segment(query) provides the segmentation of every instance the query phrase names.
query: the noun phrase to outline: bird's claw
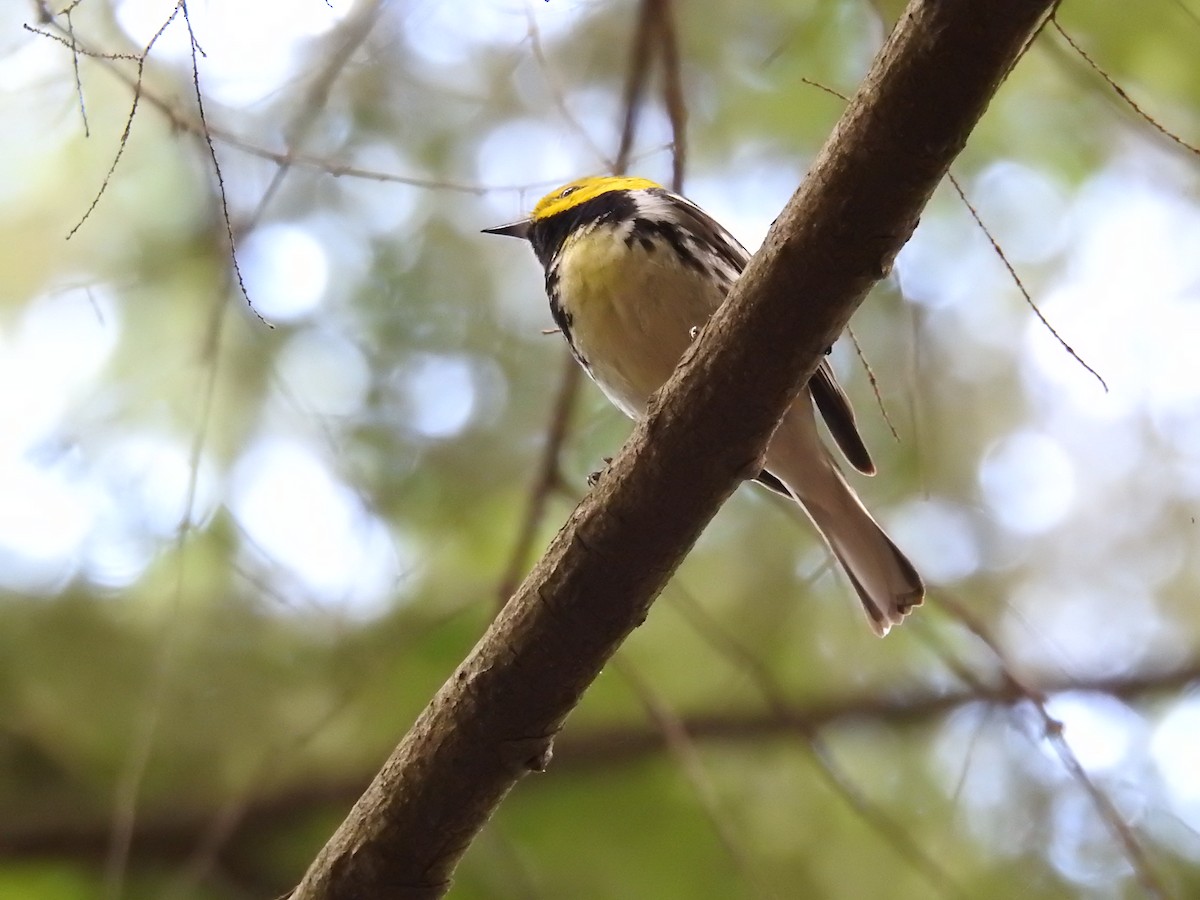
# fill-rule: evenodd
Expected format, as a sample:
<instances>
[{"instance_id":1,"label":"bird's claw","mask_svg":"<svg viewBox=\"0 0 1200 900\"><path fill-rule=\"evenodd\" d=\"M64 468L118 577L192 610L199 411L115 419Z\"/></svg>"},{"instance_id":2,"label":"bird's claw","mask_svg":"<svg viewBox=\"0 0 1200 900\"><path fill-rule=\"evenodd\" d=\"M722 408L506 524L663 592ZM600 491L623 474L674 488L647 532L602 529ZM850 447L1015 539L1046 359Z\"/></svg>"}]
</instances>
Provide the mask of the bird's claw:
<instances>
[{"instance_id":1,"label":"bird's claw","mask_svg":"<svg viewBox=\"0 0 1200 900\"><path fill-rule=\"evenodd\" d=\"M587 483L589 487L594 487L599 481L605 470L602 469L602 470L591 472L587 477ZM612 457L602 457L605 464L605 469L612 463Z\"/></svg>"}]
</instances>

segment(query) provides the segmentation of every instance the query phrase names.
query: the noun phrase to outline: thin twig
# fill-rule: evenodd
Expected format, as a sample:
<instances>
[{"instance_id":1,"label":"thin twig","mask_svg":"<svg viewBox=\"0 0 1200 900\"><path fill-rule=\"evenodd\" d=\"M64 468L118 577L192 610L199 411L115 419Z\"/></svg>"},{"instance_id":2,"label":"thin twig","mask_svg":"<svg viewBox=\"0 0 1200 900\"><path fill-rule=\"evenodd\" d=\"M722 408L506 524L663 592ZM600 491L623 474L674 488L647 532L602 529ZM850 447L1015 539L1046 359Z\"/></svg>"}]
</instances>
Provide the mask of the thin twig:
<instances>
[{"instance_id":1,"label":"thin twig","mask_svg":"<svg viewBox=\"0 0 1200 900\"><path fill-rule=\"evenodd\" d=\"M825 782L863 821L871 830L901 858L911 863L943 895L966 898L967 894L932 855L926 852L909 834L909 830L865 794L842 769L820 735L819 726L801 730L806 748ZM727 659L750 678L775 715L785 715L790 706L786 693L761 659L718 623L685 591L677 588L671 596L678 599L676 606L689 626L716 652Z\"/></svg>"},{"instance_id":2,"label":"thin twig","mask_svg":"<svg viewBox=\"0 0 1200 900\"><path fill-rule=\"evenodd\" d=\"M294 117L286 132L285 139L289 154L304 141L316 122L320 111L326 106L331 90L354 53L369 36L379 16L383 0L372 0L370 2L357 5L353 13L334 33L332 40L337 42L331 52L325 53L325 62L312 79L299 106L300 112ZM259 220L294 163L294 159L279 162L250 219L247 229Z\"/></svg>"},{"instance_id":3,"label":"thin twig","mask_svg":"<svg viewBox=\"0 0 1200 900\"><path fill-rule=\"evenodd\" d=\"M902 441L883 400L878 380L870 363L858 339L851 326L847 325L846 331L851 341L858 359L867 375L878 408L893 438L898 444ZM816 88L845 102L849 102L849 97L833 88L814 80L803 77L799 80L805 84Z\"/></svg>"},{"instance_id":4,"label":"thin twig","mask_svg":"<svg viewBox=\"0 0 1200 900\"><path fill-rule=\"evenodd\" d=\"M132 127L142 93L142 85L146 60L153 46L178 14L182 6L183 0L179 0L170 15L151 38L137 58L137 70L133 82L134 91L133 97L123 130L118 142L118 148L102 181L90 204L79 220L70 230L66 236L68 240L73 237L89 218L106 192L112 177L127 147ZM73 34L68 45L74 53L79 52L78 44Z\"/></svg>"},{"instance_id":5,"label":"thin twig","mask_svg":"<svg viewBox=\"0 0 1200 900\"><path fill-rule=\"evenodd\" d=\"M943 592L938 598L939 605L980 641L993 655L1007 689L1026 700L1036 711L1042 726L1042 735L1051 746L1069 775L1084 789L1100 818L1119 845L1132 867L1135 877L1147 895L1156 898L1168 898L1172 896L1156 872L1142 844L1110 799L1089 776L1063 735L1063 725L1047 709L1045 692L1028 687L1015 673L1005 653L983 624L959 602Z\"/></svg>"},{"instance_id":6,"label":"thin twig","mask_svg":"<svg viewBox=\"0 0 1200 900\"><path fill-rule=\"evenodd\" d=\"M90 137L90 130L80 74L79 64L80 54L76 45L74 27L71 16L73 5L64 12L67 24L67 29L70 39L70 47L72 51L72 64L74 83L79 103L79 107L85 138Z\"/></svg>"},{"instance_id":7,"label":"thin twig","mask_svg":"<svg viewBox=\"0 0 1200 900\"><path fill-rule=\"evenodd\" d=\"M849 96L835 89L820 82L802 76L799 81L804 84L814 87L845 102L849 102Z\"/></svg>"},{"instance_id":8,"label":"thin twig","mask_svg":"<svg viewBox=\"0 0 1200 900\"><path fill-rule=\"evenodd\" d=\"M962 202L991 245L1026 302L1042 324L1073 359L1098 380L1106 393L1109 389L1104 379L1071 347L1048 321L1035 302L1001 246L966 195L959 182L951 172L947 177ZM856 352L867 371L881 411L894 437L899 440L896 430L882 403L875 378L857 340L851 333ZM832 88L807 78L801 78L802 82L846 101L848 97Z\"/></svg>"},{"instance_id":9,"label":"thin twig","mask_svg":"<svg viewBox=\"0 0 1200 900\"><path fill-rule=\"evenodd\" d=\"M535 17L531 8L526 5L527 35L531 53L542 75L542 78L554 106L565 123L580 139L595 158L603 162L605 168L610 170L614 168L614 163L593 139L588 131L569 108L558 80L555 76L545 55Z\"/></svg>"},{"instance_id":10,"label":"thin twig","mask_svg":"<svg viewBox=\"0 0 1200 900\"><path fill-rule=\"evenodd\" d=\"M684 722L652 688L629 661L618 655L613 664L639 700L652 726L662 735L665 748L679 765L692 788L721 845L740 875L751 885L758 896L772 897L777 895L754 867L747 852L728 823L717 792L711 780L706 773L695 742L689 734Z\"/></svg>"},{"instance_id":11,"label":"thin twig","mask_svg":"<svg viewBox=\"0 0 1200 900\"><path fill-rule=\"evenodd\" d=\"M233 275L242 296L251 310L260 321L269 327L274 327L258 312L248 294L237 257L237 240L231 218L226 186L207 121L202 90L200 86L198 54L203 54L196 39L190 17L186 0L179 0L189 35L193 90L199 119L201 136L208 151L217 185L219 208L225 229Z\"/></svg>"},{"instance_id":12,"label":"thin twig","mask_svg":"<svg viewBox=\"0 0 1200 900\"><path fill-rule=\"evenodd\" d=\"M895 441L900 444L900 437L887 409L882 397L880 387L872 366L866 356L858 339L851 326L848 325L846 331L851 341L858 359L868 377L877 406Z\"/></svg>"},{"instance_id":13,"label":"thin twig","mask_svg":"<svg viewBox=\"0 0 1200 900\"><path fill-rule=\"evenodd\" d=\"M546 436L534 481L529 493L525 511L503 575L497 587L497 600L502 605L513 592L527 562L534 538L544 517L547 503L551 494L563 485L559 459L569 431L569 424L581 380L581 368L566 350L562 353L563 369L546 431Z\"/></svg>"},{"instance_id":14,"label":"thin twig","mask_svg":"<svg viewBox=\"0 0 1200 900\"><path fill-rule=\"evenodd\" d=\"M63 34L58 34L26 24L21 25L24 31L49 39L62 45L77 55L104 61L126 60L136 63L142 58L139 54L114 52L103 52L87 47L54 21L51 20L43 24L51 25L62 30Z\"/></svg>"},{"instance_id":15,"label":"thin twig","mask_svg":"<svg viewBox=\"0 0 1200 900\"><path fill-rule=\"evenodd\" d=\"M1104 378L1075 351L1049 322L1041 311L1000 245L968 197L955 176L951 172L947 178L974 221L990 243L995 253L1002 263L1027 304L1042 324L1069 355L1099 382L1106 393L1109 389Z\"/></svg>"},{"instance_id":16,"label":"thin twig","mask_svg":"<svg viewBox=\"0 0 1200 900\"><path fill-rule=\"evenodd\" d=\"M209 138L252 156L283 166L297 166L319 170L335 177L348 177L387 183L394 183L422 189L446 191L480 196L501 191L517 193L561 183L565 178L557 177L525 184L487 185L382 172L302 153L274 150L259 146L229 131L209 123L207 129ZM140 70L135 76L130 76L114 65L114 61L125 60L138 63L143 59L137 54L103 52L87 46L76 38L74 46L67 37L25 24L23 28L29 32L55 41L79 54L105 63L110 72L134 91L136 100L151 105L163 115L175 129L201 137L205 129L198 121L179 111L169 102L155 94L142 83ZM60 27L52 21L46 24Z\"/></svg>"},{"instance_id":17,"label":"thin twig","mask_svg":"<svg viewBox=\"0 0 1200 900\"><path fill-rule=\"evenodd\" d=\"M1187 142L1163 126L1148 113L1143 110L1121 86L1065 31L1055 15L1050 21L1054 28L1075 52L1117 95L1136 115L1167 139L1195 155L1200 155L1200 148Z\"/></svg>"},{"instance_id":18,"label":"thin twig","mask_svg":"<svg viewBox=\"0 0 1200 900\"><path fill-rule=\"evenodd\" d=\"M641 0L623 98L624 115L621 137L613 169L614 174L624 174L628 168L650 68L656 0Z\"/></svg>"},{"instance_id":19,"label":"thin twig","mask_svg":"<svg viewBox=\"0 0 1200 900\"><path fill-rule=\"evenodd\" d=\"M659 46L659 54L663 68L663 91L664 103L671 126L673 142L672 167L672 190L682 194L687 155L687 109L682 82L680 59L676 29L670 0L659 0L655 5L655 23Z\"/></svg>"}]
</instances>

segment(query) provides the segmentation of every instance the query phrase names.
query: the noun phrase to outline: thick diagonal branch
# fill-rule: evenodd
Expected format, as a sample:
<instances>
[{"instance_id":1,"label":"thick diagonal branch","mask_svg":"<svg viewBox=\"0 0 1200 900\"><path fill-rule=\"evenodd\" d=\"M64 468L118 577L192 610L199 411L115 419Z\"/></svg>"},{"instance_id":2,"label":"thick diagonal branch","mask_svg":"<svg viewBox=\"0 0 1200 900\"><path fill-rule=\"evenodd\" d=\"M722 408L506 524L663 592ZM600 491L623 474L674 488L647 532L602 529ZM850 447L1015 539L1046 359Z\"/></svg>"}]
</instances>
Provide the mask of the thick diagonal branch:
<instances>
[{"instance_id":1,"label":"thick diagonal branch","mask_svg":"<svg viewBox=\"0 0 1200 900\"><path fill-rule=\"evenodd\" d=\"M304 898L438 897L446 891L454 867L486 819L522 775L546 767L554 734L622 640L636 627L703 528L742 478L759 470L758 459L777 421L872 285L887 273L929 197L1054 0L913 0L820 155L731 294L593 492L587 496L471 653L429 704L315 861L295 894Z\"/></svg>"}]
</instances>

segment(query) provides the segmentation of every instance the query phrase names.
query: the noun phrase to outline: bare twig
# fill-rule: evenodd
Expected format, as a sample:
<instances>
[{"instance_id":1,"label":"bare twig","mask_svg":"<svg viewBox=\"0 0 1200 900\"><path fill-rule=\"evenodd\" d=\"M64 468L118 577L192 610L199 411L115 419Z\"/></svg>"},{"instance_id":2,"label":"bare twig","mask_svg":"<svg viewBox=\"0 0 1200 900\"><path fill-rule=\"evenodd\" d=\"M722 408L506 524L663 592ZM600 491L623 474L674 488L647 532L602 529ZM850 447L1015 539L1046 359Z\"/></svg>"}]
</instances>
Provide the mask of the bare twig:
<instances>
[{"instance_id":1,"label":"bare twig","mask_svg":"<svg viewBox=\"0 0 1200 900\"><path fill-rule=\"evenodd\" d=\"M947 174L948 179L977 226L982 231L1027 304L1042 324L1070 356L1090 374L1098 380L1106 393L1109 389L1106 382L1065 340L1046 318L1032 297L1001 246L966 195L960 183L952 173ZM850 332L856 354L866 370L881 412L894 438L898 441L899 437L881 398L876 379L856 337ZM849 99L835 89L803 77L801 81L843 100Z\"/></svg>"},{"instance_id":2,"label":"bare twig","mask_svg":"<svg viewBox=\"0 0 1200 900\"><path fill-rule=\"evenodd\" d=\"M71 228L67 235L68 240L74 236L91 215L106 192L112 177L127 147L134 120L142 94L142 85L146 61L154 45L180 12L184 0L179 0L168 17L137 56L137 69L133 80L133 97L123 130L118 142L118 148L100 185L90 204L76 224ZM82 52L72 29L69 36L69 41L62 41L71 48L73 55Z\"/></svg>"},{"instance_id":3,"label":"bare twig","mask_svg":"<svg viewBox=\"0 0 1200 900\"><path fill-rule=\"evenodd\" d=\"M421 189L480 195L500 191L520 193L539 187L548 187L562 182L563 178L552 178L527 184L487 185L382 172L294 151L277 151L257 145L230 131L209 122L206 129L209 138L252 156L284 166L297 166L319 170L335 177L348 177L380 182L400 184ZM86 45L76 37L74 44L67 37L24 24L25 30L60 43L77 54L98 60L107 67L109 72L135 91L135 102L145 102L156 109L178 130L200 137L204 135L205 128L200 122L175 108L170 102L154 93L143 84L140 71L132 77L113 64L124 59L136 63L143 59L139 54L102 52ZM53 21L45 23L58 27Z\"/></svg>"},{"instance_id":4,"label":"bare twig","mask_svg":"<svg viewBox=\"0 0 1200 900\"><path fill-rule=\"evenodd\" d=\"M825 782L864 822L884 843L893 848L899 858L911 863L943 896L964 897L968 896L934 857L923 849L894 817L864 794L839 765L820 734L818 726L800 732L805 747ZM707 614L702 607L684 592L679 592L681 601L677 606L687 623L717 652L728 659L751 679L776 716L786 716L789 706L786 693L762 660Z\"/></svg>"},{"instance_id":5,"label":"bare twig","mask_svg":"<svg viewBox=\"0 0 1200 900\"><path fill-rule=\"evenodd\" d=\"M52 32L26 24L22 25L23 30L58 43L71 50L73 54L98 60L111 62L121 60L137 63L141 58L141 54L113 52L102 52L89 47L78 41L75 35L66 30L52 19L43 23L60 29L61 34ZM132 86L133 81L128 79L127 83Z\"/></svg>"},{"instance_id":6,"label":"bare twig","mask_svg":"<svg viewBox=\"0 0 1200 900\"><path fill-rule=\"evenodd\" d=\"M511 596L526 565L535 535L544 517L547 502L555 490L563 486L559 459L568 434L569 423L582 379L582 371L572 356L564 350L562 354L563 369L559 379L558 389L552 409L535 478L529 493L524 514L506 566L497 588L497 599L501 605Z\"/></svg>"},{"instance_id":7,"label":"bare twig","mask_svg":"<svg viewBox=\"0 0 1200 900\"><path fill-rule=\"evenodd\" d=\"M847 326L846 331L851 341L857 357L867 375L878 408L894 440L899 443L900 437L883 400L879 384L873 368L866 356L858 339L851 326Z\"/></svg>"},{"instance_id":8,"label":"bare twig","mask_svg":"<svg viewBox=\"0 0 1200 900\"><path fill-rule=\"evenodd\" d=\"M648 78L652 55L652 38L654 31L656 0L641 0L623 96L624 115L621 138L613 168L614 174L623 174L627 171Z\"/></svg>"},{"instance_id":9,"label":"bare twig","mask_svg":"<svg viewBox=\"0 0 1200 900\"><path fill-rule=\"evenodd\" d=\"M1183 149L1195 155L1200 155L1200 148L1187 142L1163 126L1152 116L1141 108L1132 98L1063 28L1055 16L1049 22L1072 49L1116 94L1136 115L1160 134Z\"/></svg>"},{"instance_id":10,"label":"bare twig","mask_svg":"<svg viewBox=\"0 0 1200 900\"><path fill-rule=\"evenodd\" d=\"M754 867L747 852L729 825L715 788L705 770L695 742L689 734L684 722L652 688L631 663L618 655L613 664L636 695L652 725L662 736L666 750L678 763L694 792L719 841L740 875L752 886L758 896L769 897L776 895Z\"/></svg>"},{"instance_id":11,"label":"bare twig","mask_svg":"<svg viewBox=\"0 0 1200 900\"><path fill-rule=\"evenodd\" d=\"M818 89L839 99L845 102L849 102L850 98L846 95L835 89L829 86L806 77L802 77L798 80L802 83Z\"/></svg>"},{"instance_id":12,"label":"bare twig","mask_svg":"<svg viewBox=\"0 0 1200 900\"><path fill-rule=\"evenodd\" d=\"M1035 689L1025 683L1016 675L1003 650L984 625L957 600L943 594L938 597L939 605L976 637L990 651L998 666L1005 690L1029 703L1036 712L1042 725L1042 735L1050 745L1071 777L1084 789L1101 820L1109 830L1131 865L1139 884L1149 897L1168 898L1172 896L1158 875L1140 841L1110 799L1089 776L1065 739L1062 724L1047 710L1045 689ZM952 655L943 648L943 659Z\"/></svg>"},{"instance_id":13,"label":"bare twig","mask_svg":"<svg viewBox=\"0 0 1200 900\"><path fill-rule=\"evenodd\" d=\"M1006 681L972 684L975 678L966 679L964 689L947 691L944 687L915 691L903 696L872 693L770 705L764 710L746 709L686 714L676 720L692 743L754 749L773 741L787 741L846 724L868 722L892 729L929 729L965 707L983 704L999 712L1027 702L1029 696L1048 697L1069 691L1114 697L1129 703L1149 703L1168 695L1178 695L1200 683L1200 659L1192 659L1170 669L1096 678L1075 678L1059 675L1016 687ZM240 840L287 827L317 812L353 802L369 781L371 773L366 772L266 788L260 784L257 794L246 798L229 838L217 852L223 865L231 865ZM557 743L554 764L556 772L599 773L643 762L668 750L666 734L654 724L620 724L567 729ZM83 819L74 811L60 819L45 815L36 821L16 818L0 821L0 859L69 858L102 859L107 824ZM131 851L138 859L182 860L193 854L213 825L216 809L173 806L148 812L139 818ZM56 760L61 749L47 744L42 756Z\"/></svg>"},{"instance_id":14,"label":"bare twig","mask_svg":"<svg viewBox=\"0 0 1200 900\"><path fill-rule=\"evenodd\" d=\"M527 26L527 35L531 53L542 75L546 88L557 111L570 130L576 134L596 159L602 161L605 168L610 170L614 168L614 163L596 143L583 125L569 108L558 80L554 74L544 52L536 19L531 8L526 6Z\"/></svg>"},{"instance_id":15,"label":"bare twig","mask_svg":"<svg viewBox=\"0 0 1200 900\"><path fill-rule=\"evenodd\" d=\"M1106 382L1100 374L1082 358L1049 322L1035 302L1002 248L966 194L955 176L951 173L947 178L974 221L990 243L993 250L1002 263L1027 304L1041 323L1060 345L1078 364L1098 381L1106 393L1109 389Z\"/></svg>"},{"instance_id":16,"label":"bare twig","mask_svg":"<svg viewBox=\"0 0 1200 900\"><path fill-rule=\"evenodd\" d=\"M200 127L200 135L207 149L217 184L218 204L224 225L233 277L248 306L262 323L272 327L255 308L247 291L237 256L237 240L230 215L227 191L214 143L207 121L203 93L200 86L198 55L203 53L196 39L186 1L179 0L189 35L192 82Z\"/></svg>"},{"instance_id":17,"label":"bare twig","mask_svg":"<svg viewBox=\"0 0 1200 900\"><path fill-rule=\"evenodd\" d=\"M663 91L664 103L671 126L673 142L672 167L672 189L679 193L683 192L687 153L687 109L682 82L680 58L671 0L659 0L655 4L655 28L658 38L659 54L663 67Z\"/></svg>"},{"instance_id":18,"label":"bare twig","mask_svg":"<svg viewBox=\"0 0 1200 900\"><path fill-rule=\"evenodd\" d=\"M325 107L331 90L354 53L370 34L379 16L383 0L371 0L356 5L352 14L334 33L332 50L324 55L324 63L309 84L298 115L294 117L287 130L286 141L289 156L302 144L316 122L320 111ZM251 217L251 224L259 220L296 160L288 159L279 162Z\"/></svg>"},{"instance_id":19,"label":"bare twig","mask_svg":"<svg viewBox=\"0 0 1200 900\"><path fill-rule=\"evenodd\" d=\"M71 16L71 11L74 7L74 3L64 13L67 24L67 30L70 41L70 47L72 51L72 64L74 83L78 99L82 123L85 137L90 137L90 131L82 84L80 76L79 65L80 54L76 45L74 27Z\"/></svg>"}]
</instances>

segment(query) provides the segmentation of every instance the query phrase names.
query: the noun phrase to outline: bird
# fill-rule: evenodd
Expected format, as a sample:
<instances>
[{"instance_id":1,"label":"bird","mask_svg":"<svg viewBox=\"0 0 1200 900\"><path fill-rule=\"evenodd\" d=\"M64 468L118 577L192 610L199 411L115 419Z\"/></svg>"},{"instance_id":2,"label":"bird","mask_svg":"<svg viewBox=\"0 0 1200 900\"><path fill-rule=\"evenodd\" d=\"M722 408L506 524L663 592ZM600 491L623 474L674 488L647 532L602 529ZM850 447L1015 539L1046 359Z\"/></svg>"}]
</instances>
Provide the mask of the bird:
<instances>
[{"instance_id":1,"label":"bird","mask_svg":"<svg viewBox=\"0 0 1200 900\"><path fill-rule=\"evenodd\" d=\"M543 196L526 219L482 231L527 240L542 267L550 312L576 360L614 405L635 421L645 415L650 397L667 381L700 328L719 307L746 266L751 254L722 226L693 202L649 179L631 176L595 176L577 179ZM823 359L805 388L786 411L765 452L762 471L755 480L800 505L848 577L861 602L871 629L882 638L924 599L925 587L916 569L863 505L819 436L814 408L820 412L837 447L850 465L863 474L874 475L875 466L859 432L852 407L827 361Z\"/></svg>"}]
</instances>

